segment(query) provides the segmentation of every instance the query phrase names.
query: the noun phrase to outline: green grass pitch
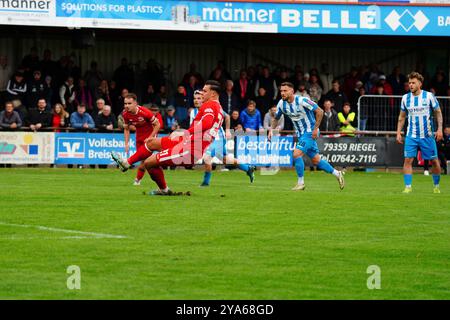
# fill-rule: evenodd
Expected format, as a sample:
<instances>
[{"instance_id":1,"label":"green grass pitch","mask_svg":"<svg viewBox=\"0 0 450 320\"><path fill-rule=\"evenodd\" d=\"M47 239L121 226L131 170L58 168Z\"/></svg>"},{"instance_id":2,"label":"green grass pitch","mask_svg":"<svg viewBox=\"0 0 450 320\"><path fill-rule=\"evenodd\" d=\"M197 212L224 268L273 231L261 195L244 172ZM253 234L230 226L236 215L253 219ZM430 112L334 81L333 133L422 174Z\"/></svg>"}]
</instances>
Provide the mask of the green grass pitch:
<instances>
[{"instance_id":1,"label":"green grass pitch","mask_svg":"<svg viewBox=\"0 0 450 320\"><path fill-rule=\"evenodd\" d=\"M318 172L306 173L307 190L303 192L290 192L296 180L295 171L285 171L273 176L262 176L258 173L254 184L250 186L247 176L240 171L214 172L211 188L200 188L202 170L165 171L169 185L176 191L192 191L191 197L150 197L141 194L154 186L147 176L141 187L132 186L135 171L123 174L117 170L42 168L0 169L0 299L450 299L450 178L443 176L441 182L441 194L432 194L432 178L414 174L412 194L402 195L403 183L401 174L371 173L347 173L345 190L340 191L334 177ZM367 289L367 267L375 264L381 269L381 290ZM81 268L81 290L69 290L66 284L70 264Z\"/></svg>"}]
</instances>

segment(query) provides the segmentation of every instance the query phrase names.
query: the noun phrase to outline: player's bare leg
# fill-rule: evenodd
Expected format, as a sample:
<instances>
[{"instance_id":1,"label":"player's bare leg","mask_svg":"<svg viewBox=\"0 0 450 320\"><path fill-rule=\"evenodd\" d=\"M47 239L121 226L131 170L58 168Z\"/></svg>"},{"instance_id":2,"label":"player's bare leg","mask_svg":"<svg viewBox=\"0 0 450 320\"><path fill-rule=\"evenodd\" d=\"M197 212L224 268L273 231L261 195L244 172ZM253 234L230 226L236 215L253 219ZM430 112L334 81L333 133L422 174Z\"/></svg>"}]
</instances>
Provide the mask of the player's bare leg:
<instances>
[{"instance_id":1,"label":"player's bare leg","mask_svg":"<svg viewBox=\"0 0 450 320\"><path fill-rule=\"evenodd\" d=\"M432 160L432 174L434 186L434 188L433 192L436 193L440 193L439 183L440 181L441 169L440 162L438 158Z\"/></svg>"},{"instance_id":2,"label":"player's bare leg","mask_svg":"<svg viewBox=\"0 0 450 320\"><path fill-rule=\"evenodd\" d=\"M343 171L339 171L334 168L325 160L321 158L319 154L317 154L311 159L314 166L317 166L317 168L326 172L326 173L333 174L336 178L338 182L339 186L341 190L345 187L344 173Z\"/></svg>"},{"instance_id":3,"label":"player's bare leg","mask_svg":"<svg viewBox=\"0 0 450 320\"><path fill-rule=\"evenodd\" d=\"M404 193L408 193L412 192L412 165L414 158L405 158L403 168L404 178L405 188L403 192Z\"/></svg>"}]
</instances>

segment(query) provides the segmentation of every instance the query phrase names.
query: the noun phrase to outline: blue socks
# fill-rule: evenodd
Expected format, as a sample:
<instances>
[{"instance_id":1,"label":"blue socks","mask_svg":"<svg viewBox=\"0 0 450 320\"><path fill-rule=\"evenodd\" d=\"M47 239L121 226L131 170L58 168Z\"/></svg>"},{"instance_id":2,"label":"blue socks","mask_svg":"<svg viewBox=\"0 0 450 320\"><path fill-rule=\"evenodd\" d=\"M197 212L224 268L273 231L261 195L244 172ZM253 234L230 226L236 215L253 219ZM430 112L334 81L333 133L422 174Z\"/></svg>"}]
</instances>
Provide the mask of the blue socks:
<instances>
[{"instance_id":1,"label":"blue socks","mask_svg":"<svg viewBox=\"0 0 450 320\"><path fill-rule=\"evenodd\" d=\"M404 174L404 183L406 187L411 187L412 183L412 174Z\"/></svg>"},{"instance_id":2,"label":"blue socks","mask_svg":"<svg viewBox=\"0 0 450 320\"><path fill-rule=\"evenodd\" d=\"M436 174L432 174L433 182L435 186L438 186L440 181L440 175Z\"/></svg>"},{"instance_id":3,"label":"blue socks","mask_svg":"<svg viewBox=\"0 0 450 320\"><path fill-rule=\"evenodd\" d=\"M209 185L210 183L211 178L212 174L213 173L209 172L205 171L204 174L203 184Z\"/></svg>"},{"instance_id":4,"label":"blue socks","mask_svg":"<svg viewBox=\"0 0 450 320\"><path fill-rule=\"evenodd\" d=\"M243 171L246 172L249 170L249 165L247 164L238 164L238 168Z\"/></svg>"},{"instance_id":5,"label":"blue socks","mask_svg":"<svg viewBox=\"0 0 450 320\"><path fill-rule=\"evenodd\" d=\"M303 157L299 157L295 159L294 158L294 163L297 174L298 177L300 178L304 176L304 162L302 158Z\"/></svg>"},{"instance_id":6,"label":"blue socks","mask_svg":"<svg viewBox=\"0 0 450 320\"><path fill-rule=\"evenodd\" d=\"M328 162L322 159L317 165L317 168L326 172L330 174L333 173L334 169Z\"/></svg>"}]
</instances>

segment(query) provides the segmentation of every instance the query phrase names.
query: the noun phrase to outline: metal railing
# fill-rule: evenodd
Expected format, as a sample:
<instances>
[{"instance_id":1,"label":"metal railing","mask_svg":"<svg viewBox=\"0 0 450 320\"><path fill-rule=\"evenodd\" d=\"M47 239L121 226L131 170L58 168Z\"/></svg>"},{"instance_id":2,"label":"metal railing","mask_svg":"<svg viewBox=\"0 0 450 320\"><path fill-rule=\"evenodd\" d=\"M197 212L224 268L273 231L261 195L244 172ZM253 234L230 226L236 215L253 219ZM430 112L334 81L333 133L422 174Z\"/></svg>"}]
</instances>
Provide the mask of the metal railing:
<instances>
[{"instance_id":1,"label":"metal railing","mask_svg":"<svg viewBox=\"0 0 450 320\"><path fill-rule=\"evenodd\" d=\"M371 132L376 131L396 131L402 96L396 95L363 95L358 100L358 130L361 131ZM444 127L450 125L450 97L438 96L437 99L443 114Z\"/></svg>"}]
</instances>

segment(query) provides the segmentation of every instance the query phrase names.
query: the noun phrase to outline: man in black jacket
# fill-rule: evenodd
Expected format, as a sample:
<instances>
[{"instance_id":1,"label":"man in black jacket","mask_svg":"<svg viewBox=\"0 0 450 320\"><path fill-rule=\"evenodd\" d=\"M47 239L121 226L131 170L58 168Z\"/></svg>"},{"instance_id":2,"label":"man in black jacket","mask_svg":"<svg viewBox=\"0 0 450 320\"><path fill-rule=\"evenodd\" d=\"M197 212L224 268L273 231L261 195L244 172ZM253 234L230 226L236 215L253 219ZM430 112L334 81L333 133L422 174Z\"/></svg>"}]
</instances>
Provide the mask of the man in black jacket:
<instances>
[{"instance_id":1,"label":"man in black jacket","mask_svg":"<svg viewBox=\"0 0 450 320\"><path fill-rule=\"evenodd\" d=\"M331 100L327 99L325 99L323 104L324 114L322 121L319 127L320 131L339 131L340 124L339 123L337 112L333 109Z\"/></svg>"},{"instance_id":2,"label":"man in black jacket","mask_svg":"<svg viewBox=\"0 0 450 320\"><path fill-rule=\"evenodd\" d=\"M30 109L28 122L31 130L36 131L37 131L42 128L51 127L52 121L52 115L50 112L46 111L46 104L47 106L46 100L42 98L43 99L39 99L37 104L37 108L33 109Z\"/></svg>"},{"instance_id":3,"label":"man in black jacket","mask_svg":"<svg viewBox=\"0 0 450 320\"><path fill-rule=\"evenodd\" d=\"M102 110L102 112L95 117L95 120L96 126L99 130L99 132L112 132L114 128L117 128L117 121L114 115L111 111L111 107L109 105L105 105Z\"/></svg>"}]
</instances>

